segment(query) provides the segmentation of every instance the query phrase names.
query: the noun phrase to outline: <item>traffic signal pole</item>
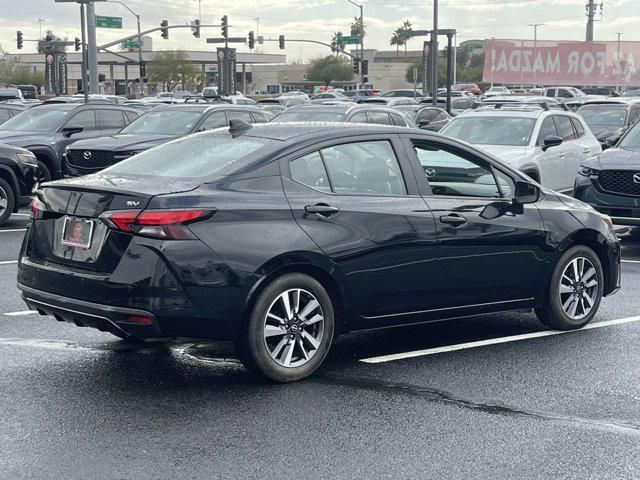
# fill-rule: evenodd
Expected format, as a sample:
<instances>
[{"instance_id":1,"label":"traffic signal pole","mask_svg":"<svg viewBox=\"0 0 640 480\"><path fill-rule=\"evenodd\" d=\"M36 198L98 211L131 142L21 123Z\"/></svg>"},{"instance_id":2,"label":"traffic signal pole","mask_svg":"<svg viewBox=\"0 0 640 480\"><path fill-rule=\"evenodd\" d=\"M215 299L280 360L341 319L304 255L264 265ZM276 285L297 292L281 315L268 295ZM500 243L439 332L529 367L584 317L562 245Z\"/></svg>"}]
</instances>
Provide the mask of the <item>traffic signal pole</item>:
<instances>
[{"instance_id":1,"label":"traffic signal pole","mask_svg":"<svg viewBox=\"0 0 640 480\"><path fill-rule=\"evenodd\" d=\"M99 93L98 84L98 68L96 32L95 7L94 2L92 1L86 3L87 38L88 54L89 89L92 94Z\"/></svg>"},{"instance_id":2,"label":"traffic signal pole","mask_svg":"<svg viewBox=\"0 0 640 480\"><path fill-rule=\"evenodd\" d=\"M81 24L82 53L82 70L81 75L84 98L85 103L88 103L88 93L87 62L86 33L85 22L85 11L84 4L82 3L80 4Z\"/></svg>"}]
</instances>

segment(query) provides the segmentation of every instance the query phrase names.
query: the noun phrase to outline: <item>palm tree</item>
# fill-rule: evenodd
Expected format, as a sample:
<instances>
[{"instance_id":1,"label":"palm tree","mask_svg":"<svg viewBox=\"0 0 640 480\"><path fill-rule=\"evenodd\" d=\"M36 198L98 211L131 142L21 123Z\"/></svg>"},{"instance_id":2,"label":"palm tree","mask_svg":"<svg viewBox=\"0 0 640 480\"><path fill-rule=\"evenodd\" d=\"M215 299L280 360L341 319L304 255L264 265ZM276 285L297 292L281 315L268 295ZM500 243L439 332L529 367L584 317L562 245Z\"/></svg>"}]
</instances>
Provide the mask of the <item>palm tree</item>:
<instances>
[{"instance_id":1,"label":"palm tree","mask_svg":"<svg viewBox=\"0 0 640 480\"><path fill-rule=\"evenodd\" d=\"M405 56L406 58L407 50L407 45L408 41L411 37L412 31L412 25L410 21L409 20L405 20L402 26L397 30L402 33L401 34L402 44L404 47L405 52Z\"/></svg>"},{"instance_id":2,"label":"palm tree","mask_svg":"<svg viewBox=\"0 0 640 480\"><path fill-rule=\"evenodd\" d=\"M402 43L401 36L399 33L399 29L395 30L391 38L390 43L391 46L396 46L396 56L398 56L399 52L399 48Z\"/></svg>"},{"instance_id":3,"label":"palm tree","mask_svg":"<svg viewBox=\"0 0 640 480\"><path fill-rule=\"evenodd\" d=\"M339 54L339 50L344 50L344 45L340 45L338 42L338 38L343 36L342 32L341 31L337 31L336 33L335 31L330 42L337 56Z\"/></svg>"},{"instance_id":4,"label":"palm tree","mask_svg":"<svg viewBox=\"0 0 640 480\"><path fill-rule=\"evenodd\" d=\"M358 17L354 17L354 21L352 23L350 27L350 34L353 36L359 36L364 37L366 34L366 24L363 24L360 18Z\"/></svg>"}]
</instances>

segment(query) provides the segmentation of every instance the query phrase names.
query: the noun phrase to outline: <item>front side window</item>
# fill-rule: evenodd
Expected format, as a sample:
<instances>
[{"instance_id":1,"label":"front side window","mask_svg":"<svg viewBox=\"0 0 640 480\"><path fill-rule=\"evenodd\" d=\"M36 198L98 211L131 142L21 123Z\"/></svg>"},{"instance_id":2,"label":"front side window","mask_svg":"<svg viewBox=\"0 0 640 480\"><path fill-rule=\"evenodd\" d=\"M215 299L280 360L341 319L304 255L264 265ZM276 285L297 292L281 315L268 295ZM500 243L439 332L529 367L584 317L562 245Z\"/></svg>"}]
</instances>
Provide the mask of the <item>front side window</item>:
<instances>
[{"instance_id":1,"label":"front side window","mask_svg":"<svg viewBox=\"0 0 640 480\"><path fill-rule=\"evenodd\" d=\"M351 117L349 121L355 123L368 123L368 121L366 113L362 112L356 114Z\"/></svg>"},{"instance_id":2,"label":"front side window","mask_svg":"<svg viewBox=\"0 0 640 480\"><path fill-rule=\"evenodd\" d=\"M234 110L226 112L229 119L229 121L235 120L239 120L247 123L251 123L252 122L252 118L251 117L250 112L242 111L232 111Z\"/></svg>"},{"instance_id":3,"label":"front side window","mask_svg":"<svg viewBox=\"0 0 640 480\"><path fill-rule=\"evenodd\" d=\"M555 116L555 119L558 131L558 135L565 141L567 141L575 139L575 135L570 118L566 116Z\"/></svg>"},{"instance_id":4,"label":"front side window","mask_svg":"<svg viewBox=\"0 0 640 480\"><path fill-rule=\"evenodd\" d=\"M438 110L432 109L424 109L420 111L419 111L415 121L420 122L430 121L428 122L434 121L437 119L440 113Z\"/></svg>"},{"instance_id":5,"label":"front side window","mask_svg":"<svg viewBox=\"0 0 640 480\"><path fill-rule=\"evenodd\" d=\"M511 191L506 185L502 195L492 171L491 166L480 160L471 160L455 152L444 149L434 145L418 142L413 142L416 154L424 171L431 188L433 195L444 196L477 197L495 198L506 197Z\"/></svg>"},{"instance_id":6,"label":"front side window","mask_svg":"<svg viewBox=\"0 0 640 480\"><path fill-rule=\"evenodd\" d=\"M407 127L407 123L401 115L393 113L390 114L394 124L398 126Z\"/></svg>"},{"instance_id":7,"label":"front side window","mask_svg":"<svg viewBox=\"0 0 640 480\"><path fill-rule=\"evenodd\" d=\"M227 125L227 121L225 113L221 111L217 112L214 112L204 119L201 129L208 130L223 127Z\"/></svg>"},{"instance_id":8,"label":"front side window","mask_svg":"<svg viewBox=\"0 0 640 480\"><path fill-rule=\"evenodd\" d=\"M537 140L536 145L543 145L546 138L550 136L558 136L558 133L555 122L551 116L547 116L543 121L541 125Z\"/></svg>"},{"instance_id":9,"label":"front side window","mask_svg":"<svg viewBox=\"0 0 640 480\"><path fill-rule=\"evenodd\" d=\"M84 110L74 115L67 121L65 126L69 127L74 126L78 126L82 127L85 131L89 130L93 130L97 129L95 115L95 110Z\"/></svg>"},{"instance_id":10,"label":"front side window","mask_svg":"<svg viewBox=\"0 0 640 480\"><path fill-rule=\"evenodd\" d=\"M98 110L98 115L100 122L101 128L106 129L122 129L125 125L124 117L122 112L117 110L105 110Z\"/></svg>"}]
</instances>

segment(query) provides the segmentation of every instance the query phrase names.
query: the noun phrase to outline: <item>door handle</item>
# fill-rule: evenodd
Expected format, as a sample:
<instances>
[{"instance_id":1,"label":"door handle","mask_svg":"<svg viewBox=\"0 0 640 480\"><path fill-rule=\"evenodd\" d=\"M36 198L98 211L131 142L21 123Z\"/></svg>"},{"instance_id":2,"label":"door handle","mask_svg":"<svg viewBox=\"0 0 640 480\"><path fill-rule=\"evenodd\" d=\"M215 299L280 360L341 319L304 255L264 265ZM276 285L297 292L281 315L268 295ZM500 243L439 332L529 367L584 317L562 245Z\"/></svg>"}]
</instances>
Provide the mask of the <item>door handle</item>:
<instances>
[{"instance_id":1,"label":"door handle","mask_svg":"<svg viewBox=\"0 0 640 480\"><path fill-rule=\"evenodd\" d=\"M440 217L440 222L443 223L448 224L454 227L458 227L462 226L467 223L466 218L456 213L451 214Z\"/></svg>"},{"instance_id":2,"label":"door handle","mask_svg":"<svg viewBox=\"0 0 640 480\"><path fill-rule=\"evenodd\" d=\"M583 154L589 155L591 154L591 150L590 148L586 148L583 150Z\"/></svg>"},{"instance_id":3,"label":"door handle","mask_svg":"<svg viewBox=\"0 0 640 480\"><path fill-rule=\"evenodd\" d=\"M566 154L564 153L560 153L558 156L559 158L564 159L566 156Z\"/></svg>"},{"instance_id":4,"label":"door handle","mask_svg":"<svg viewBox=\"0 0 640 480\"><path fill-rule=\"evenodd\" d=\"M326 218L336 214L340 212L340 210L338 207L334 207L326 204L322 204L310 205L305 206L305 212L319 215Z\"/></svg>"}]
</instances>

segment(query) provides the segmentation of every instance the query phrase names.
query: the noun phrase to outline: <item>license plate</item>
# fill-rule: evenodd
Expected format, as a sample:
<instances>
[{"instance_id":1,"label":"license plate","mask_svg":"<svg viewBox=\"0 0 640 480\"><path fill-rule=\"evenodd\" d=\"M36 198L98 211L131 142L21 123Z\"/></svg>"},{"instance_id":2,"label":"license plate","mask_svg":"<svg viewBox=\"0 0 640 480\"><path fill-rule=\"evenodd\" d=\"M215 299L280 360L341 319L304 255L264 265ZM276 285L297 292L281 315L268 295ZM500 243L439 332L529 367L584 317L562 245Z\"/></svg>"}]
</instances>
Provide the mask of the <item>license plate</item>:
<instances>
[{"instance_id":1,"label":"license plate","mask_svg":"<svg viewBox=\"0 0 640 480\"><path fill-rule=\"evenodd\" d=\"M61 244L86 249L90 249L94 225L94 221L67 217L65 217Z\"/></svg>"}]
</instances>

